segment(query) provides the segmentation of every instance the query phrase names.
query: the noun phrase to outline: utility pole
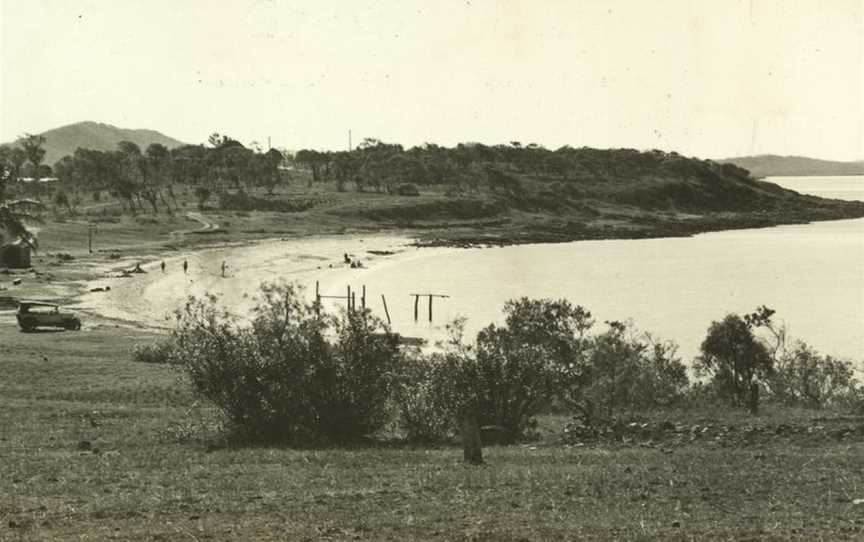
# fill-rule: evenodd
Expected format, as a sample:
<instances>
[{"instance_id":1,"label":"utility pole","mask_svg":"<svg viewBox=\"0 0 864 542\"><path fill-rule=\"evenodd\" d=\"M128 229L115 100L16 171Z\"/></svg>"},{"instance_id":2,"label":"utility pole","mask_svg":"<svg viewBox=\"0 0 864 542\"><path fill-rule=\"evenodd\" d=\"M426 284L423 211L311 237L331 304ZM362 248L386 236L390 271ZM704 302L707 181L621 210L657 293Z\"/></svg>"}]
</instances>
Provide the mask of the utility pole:
<instances>
[{"instance_id":1,"label":"utility pole","mask_svg":"<svg viewBox=\"0 0 864 542\"><path fill-rule=\"evenodd\" d=\"M348 131L348 151L351 152L352 150L352 131L350 128Z\"/></svg>"}]
</instances>

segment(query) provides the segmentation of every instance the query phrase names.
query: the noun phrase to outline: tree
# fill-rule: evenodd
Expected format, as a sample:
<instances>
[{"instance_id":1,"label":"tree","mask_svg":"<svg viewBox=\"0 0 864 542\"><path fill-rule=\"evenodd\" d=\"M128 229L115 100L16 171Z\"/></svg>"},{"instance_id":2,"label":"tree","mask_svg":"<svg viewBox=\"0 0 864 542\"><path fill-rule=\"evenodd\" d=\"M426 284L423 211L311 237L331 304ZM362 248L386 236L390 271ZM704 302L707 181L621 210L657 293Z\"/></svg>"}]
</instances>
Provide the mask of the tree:
<instances>
[{"instance_id":1,"label":"tree","mask_svg":"<svg viewBox=\"0 0 864 542\"><path fill-rule=\"evenodd\" d=\"M13 164L11 158L11 148L6 146L0 146L0 202L5 201L5 192L7 183L13 179Z\"/></svg>"},{"instance_id":2,"label":"tree","mask_svg":"<svg viewBox=\"0 0 864 542\"><path fill-rule=\"evenodd\" d=\"M170 182L171 178L170 171L170 152L165 146L157 143L153 143L147 147L145 154L144 171L145 169L143 195L151 204L154 209L154 213L157 212L156 199L160 200L170 214L171 210L170 205L164 196L163 190Z\"/></svg>"},{"instance_id":3,"label":"tree","mask_svg":"<svg viewBox=\"0 0 864 542\"><path fill-rule=\"evenodd\" d=\"M27 158L25 151L19 148L0 147L0 244L7 237L17 240L21 240L35 250L38 246L37 239L28 228L28 224L38 224L42 222L40 212L44 210L44 206L39 202L32 200L6 200L6 183L19 177L21 167ZM41 155L35 151L33 157L37 165L44 154L44 149ZM38 141L41 136L33 136L37 146L42 146Z\"/></svg>"},{"instance_id":4,"label":"tree","mask_svg":"<svg viewBox=\"0 0 864 542\"><path fill-rule=\"evenodd\" d=\"M57 208L64 207L72 214L73 210L71 206L71 203L67 194L61 187L55 193L53 197L53 203Z\"/></svg>"},{"instance_id":5,"label":"tree","mask_svg":"<svg viewBox=\"0 0 864 542\"><path fill-rule=\"evenodd\" d=\"M38 224L43 222L39 213L45 208L41 203L31 200L15 200L11 201L0 201L0 244L6 236L25 243L35 250L39 246L36 238L28 228L28 224Z\"/></svg>"},{"instance_id":6,"label":"tree","mask_svg":"<svg viewBox=\"0 0 864 542\"><path fill-rule=\"evenodd\" d=\"M314 150L304 149L297 152L295 156L295 161L298 163L311 170L312 176L310 183L319 181L321 177L320 172L320 166L324 161L322 153Z\"/></svg>"},{"instance_id":7,"label":"tree","mask_svg":"<svg viewBox=\"0 0 864 542\"><path fill-rule=\"evenodd\" d=\"M712 322L707 335L701 346L701 355L696 361L697 368L711 375L713 383L721 395L731 399L736 406L747 406L752 414L758 413L760 385L766 381L773 371L773 359L765 346L754 334L750 323L736 314L729 314L720 322Z\"/></svg>"},{"instance_id":8,"label":"tree","mask_svg":"<svg viewBox=\"0 0 864 542\"><path fill-rule=\"evenodd\" d=\"M43 146L46 140L43 135L25 134L21 144L27 159L30 163L32 168L34 177L38 177L40 164L44 158L46 152Z\"/></svg>"},{"instance_id":9,"label":"tree","mask_svg":"<svg viewBox=\"0 0 864 542\"><path fill-rule=\"evenodd\" d=\"M256 155L251 159L255 165L257 181L260 185L265 187L269 195L273 195L275 187L279 184L280 178L279 166L285 157L277 150L272 148L265 153Z\"/></svg>"},{"instance_id":10,"label":"tree","mask_svg":"<svg viewBox=\"0 0 864 542\"><path fill-rule=\"evenodd\" d=\"M140 149L134 142L122 141L118 143L118 149L114 154L114 159L117 166L117 174L113 179L113 183L110 192L122 202L128 204L130 211L136 212L135 200L138 199L138 210L143 208L140 199L140 191L143 184L144 162Z\"/></svg>"},{"instance_id":11,"label":"tree","mask_svg":"<svg viewBox=\"0 0 864 542\"><path fill-rule=\"evenodd\" d=\"M199 186L195 188L195 196L198 201L197 205L199 210L204 210L204 205L211 195L211 191L207 187L203 186Z\"/></svg>"}]
</instances>

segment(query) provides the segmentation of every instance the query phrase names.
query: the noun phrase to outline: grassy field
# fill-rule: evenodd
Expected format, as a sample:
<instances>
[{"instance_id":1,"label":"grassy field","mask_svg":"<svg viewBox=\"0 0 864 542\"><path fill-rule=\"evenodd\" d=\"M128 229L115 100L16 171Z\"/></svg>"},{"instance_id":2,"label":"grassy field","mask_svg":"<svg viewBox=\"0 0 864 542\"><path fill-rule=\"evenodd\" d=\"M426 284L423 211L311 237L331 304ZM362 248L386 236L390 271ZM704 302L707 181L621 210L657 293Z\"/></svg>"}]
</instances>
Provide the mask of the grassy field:
<instances>
[{"instance_id":1,"label":"grassy field","mask_svg":"<svg viewBox=\"0 0 864 542\"><path fill-rule=\"evenodd\" d=\"M356 448L318 449L224 446L215 413L189 394L178 372L168 367L131 362L130 351L135 344L155 338L144 332L110 326L92 326L80 332L19 334L8 318L0 321L3 377L0 381L0 540L372 540L737 539L783 539L814 540L860 539L864 534L864 493L864 437L859 430L839 438L763 438L731 445L708 439L662 446L645 444L565 445L560 438L561 416L542 419L541 440L527 445L485 448L486 467L463 466L460 448L416 448L392 443ZM768 410L757 422L769 428L799 424L822 428L833 423L825 414ZM743 413L732 412L707 418L719 423L750 423ZM706 413L688 413L684 421L706 424ZM863 428L862 419L843 418L839 423Z\"/></svg>"}]
</instances>

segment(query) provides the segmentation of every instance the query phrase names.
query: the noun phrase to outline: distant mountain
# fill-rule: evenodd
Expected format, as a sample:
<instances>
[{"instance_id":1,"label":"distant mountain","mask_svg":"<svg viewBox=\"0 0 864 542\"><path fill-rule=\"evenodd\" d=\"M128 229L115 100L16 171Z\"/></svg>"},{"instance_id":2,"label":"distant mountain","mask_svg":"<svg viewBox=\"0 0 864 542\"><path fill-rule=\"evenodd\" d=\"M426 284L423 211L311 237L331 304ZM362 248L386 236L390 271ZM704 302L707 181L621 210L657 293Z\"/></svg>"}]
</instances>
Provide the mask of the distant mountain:
<instances>
[{"instance_id":1,"label":"distant mountain","mask_svg":"<svg viewBox=\"0 0 864 542\"><path fill-rule=\"evenodd\" d=\"M89 121L85 121L56 128L42 133L46 140L44 147L46 151L44 163L53 166L58 160L67 155L73 154L78 147L102 151L115 150L120 141L130 141L136 144L143 150L152 143L158 143L170 148L178 147L184 143L153 130L120 128L107 124ZM18 139L12 145L20 144Z\"/></svg>"},{"instance_id":2,"label":"distant mountain","mask_svg":"<svg viewBox=\"0 0 864 542\"><path fill-rule=\"evenodd\" d=\"M779 176L822 176L845 175L864 175L864 161L847 162L822 160L797 156L759 155L755 156L737 157L718 161L722 163L731 163L750 171L754 177Z\"/></svg>"}]
</instances>

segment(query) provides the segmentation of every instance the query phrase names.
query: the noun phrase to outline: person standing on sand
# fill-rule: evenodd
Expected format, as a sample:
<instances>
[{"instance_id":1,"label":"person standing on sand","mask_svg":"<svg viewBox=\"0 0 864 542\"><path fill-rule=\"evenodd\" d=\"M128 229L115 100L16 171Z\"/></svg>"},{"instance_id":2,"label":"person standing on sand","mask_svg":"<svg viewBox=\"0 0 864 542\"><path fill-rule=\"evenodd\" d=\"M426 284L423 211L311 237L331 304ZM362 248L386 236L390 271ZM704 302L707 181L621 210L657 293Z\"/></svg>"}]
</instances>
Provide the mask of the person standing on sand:
<instances>
[{"instance_id":1,"label":"person standing on sand","mask_svg":"<svg viewBox=\"0 0 864 542\"><path fill-rule=\"evenodd\" d=\"M221 267L222 277L224 278L226 275L226 271L227 265L225 261L223 260Z\"/></svg>"},{"instance_id":2,"label":"person standing on sand","mask_svg":"<svg viewBox=\"0 0 864 542\"><path fill-rule=\"evenodd\" d=\"M188 266L188 261L184 259L183 266L184 275L187 274Z\"/></svg>"},{"instance_id":3,"label":"person standing on sand","mask_svg":"<svg viewBox=\"0 0 864 542\"><path fill-rule=\"evenodd\" d=\"M165 262L163 261L161 261L161 270L164 275L165 272Z\"/></svg>"}]
</instances>

